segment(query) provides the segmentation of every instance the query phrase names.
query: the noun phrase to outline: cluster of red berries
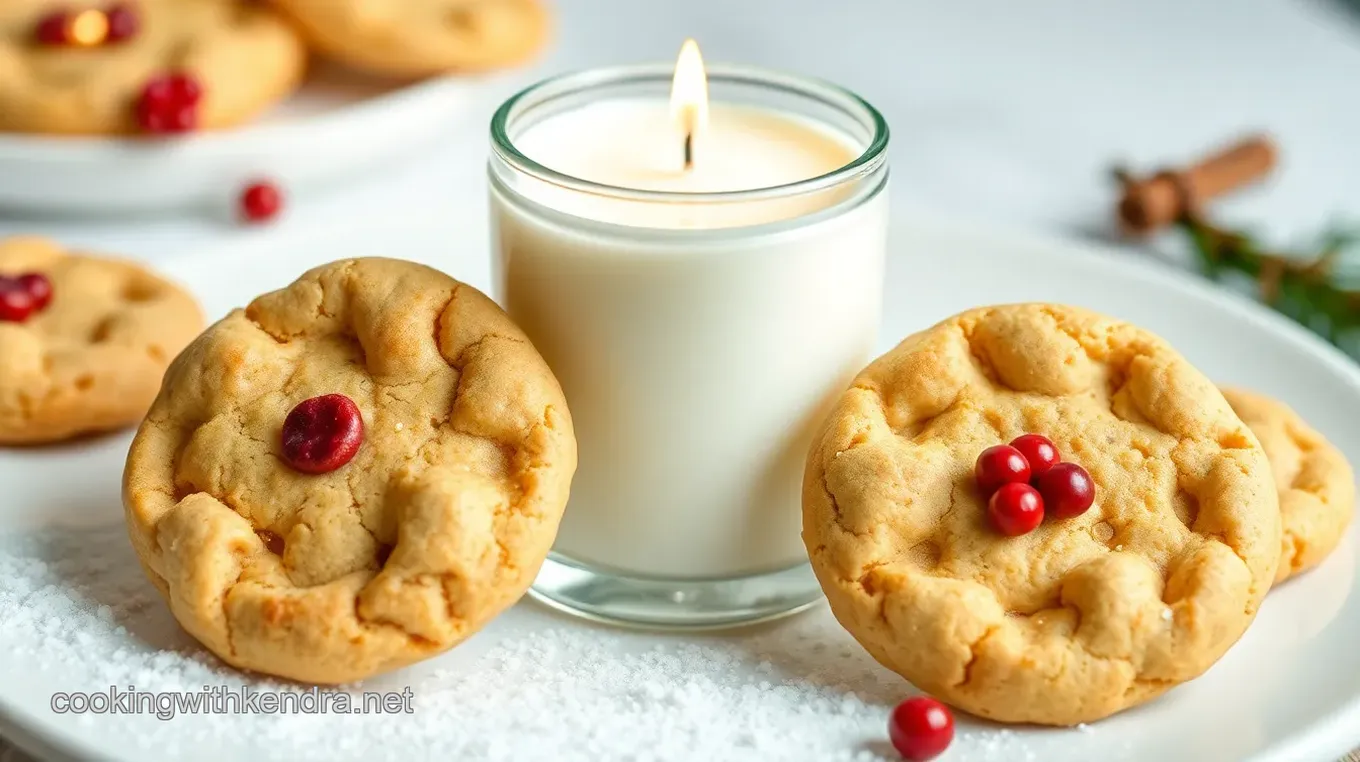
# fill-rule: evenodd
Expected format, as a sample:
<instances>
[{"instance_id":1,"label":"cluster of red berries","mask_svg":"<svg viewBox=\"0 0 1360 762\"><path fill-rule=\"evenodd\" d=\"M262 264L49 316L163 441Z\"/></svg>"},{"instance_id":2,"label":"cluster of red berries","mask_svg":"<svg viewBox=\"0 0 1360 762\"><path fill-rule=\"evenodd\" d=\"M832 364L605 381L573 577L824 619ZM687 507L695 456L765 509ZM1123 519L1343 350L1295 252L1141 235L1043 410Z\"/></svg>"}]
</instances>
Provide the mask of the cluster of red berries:
<instances>
[{"instance_id":1,"label":"cluster of red berries","mask_svg":"<svg viewBox=\"0 0 1360 762\"><path fill-rule=\"evenodd\" d=\"M177 134L191 132L198 127L198 106L202 96L202 88L195 77L186 73L172 73L153 78L145 84L135 104L135 113L138 124L144 131L153 134Z\"/></svg>"},{"instance_id":2,"label":"cluster of red berries","mask_svg":"<svg viewBox=\"0 0 1360 762\"><path fill-rule=\"evenodd\" d=\"M889 737L893 746L907 762L924 762L936 758L948 748L954 738L954 720L948 708L934 699L922 695L905 700L894 709L889 718Z\"/></svg>"},{"instance_id":3,"label":"cluster of red berries","mask_svg":"<svg viewBox=\"0 0 1360 762\"><path fill-rule=\"evenodd\" d=\"M0 322L23 322L29 319L33 314L46 308L53 298L53 288L49 278L39 273L26 273L15 277L0 275Z\"/></svg>"},{"instance_id":4,"label":"cluster of red berries","mask_svg":"<svg viewBox=\"0 0 1360 762\"><path fill-rule=\"evenodd\" d=\"M988 500L988 516L997 530L1008 536L1018 536L1037 528L1047 514L1059 519L1066 519L1080 515L1090 508L1094 500L1094 484L1088 472L1079 465L1060 461L1058 450L1051 440L1036 434L1025 434L1006 445L991 446L980 454L975 464L975 479L980 490Z\"/></svg>"},{"instance_id":5,"label":"cluster of red berries","mask_svg":"<svg viewBox=\"0 0 1360 762\"><path fill-rule=\"evenodd\" d=\"M140 18L133 4L120 2L110 5L101 11L86 11L78 13L65 9L57 9L41 17L34 29L34 37L39 44L50 46L70 46L81 45L96 46L121 44L135 37L140 30ZM89 23L88 29L83 27L82 19Z\"/></svg>"}]
</instances>

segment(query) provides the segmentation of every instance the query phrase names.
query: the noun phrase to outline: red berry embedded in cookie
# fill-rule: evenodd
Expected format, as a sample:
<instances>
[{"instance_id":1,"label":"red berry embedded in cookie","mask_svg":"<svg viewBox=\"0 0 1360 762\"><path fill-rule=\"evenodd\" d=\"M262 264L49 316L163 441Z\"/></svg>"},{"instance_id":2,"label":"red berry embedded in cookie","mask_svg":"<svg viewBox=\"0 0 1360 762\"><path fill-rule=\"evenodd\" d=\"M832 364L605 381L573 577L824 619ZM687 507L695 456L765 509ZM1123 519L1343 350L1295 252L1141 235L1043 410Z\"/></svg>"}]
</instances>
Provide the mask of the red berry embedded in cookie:
<instances>
[{"instance_id":1,"label":"red berry embedded in cookie","mask_svg":"<svg viewBox=\"0 0 1360 762\"><path fill-rule=\"evenodd\" d=\"M284 422L281 434L283 457L296 470L310 474L328 473L342 467L354 457L363 441L364 435L362 416L358 407L350 398L341 394L330 394L309 399L300 403L289 413Z\"/></svg>"},{"instance_id":2,"label":"red berry embedded in cookie","mask_svg":"<svg viewBox=\"0 0 1360 762\"><path fill-rule=\"evenodd\" d=\"M1070 518L1080 515L1090 508L1094 500L1094 484L1088 472L1080 466L1072 463L1063 462L1054 466L1036 479L1036 485L1043 498L1047 512L1056 518L1063 519Z\"/></svg>"},{"instance_id":3,"label":"red berry embedded in cookie","mask_svg":"<svg viewBox=\"0 0 1360 762\"><path fill-rule=\"evenodd\" d=\"M41 17L34 29L34 37L39 44L50 46L63 46L71 44L70 27L71 16L66 10L56 10Z\"/></svg>"},{"instance_id":4,"label":"red berry embedded in cookie","mask_svg":"<svg viewBox=\"0 0 1360 762\"><path fill-rule=\"evenodd\" d=\"M188 74L178 73L154 78L146 83L136 104L137 122L144 131L154 134L173 134L193 131L198 125L198 106L202 96L202 90L197 80Z\"/></svg>"},{"instance_id":5,"label":"red berry embedded in cookie","mask_svg":"<svg viewBox=\"0 0 1360 762\"><path fill-rule=\"evenodd\" d=\"M1035 529L1042 523L1045 512L1045 501L1038 490L1026 483L1012 482L1001 486L990 498L988 504L988 515L994 527L1003 534L1014 537L1025 534Z\"/></svg>"},{"instance_id":6,"label":"red berry embedded in cookie","mask_svg":"<svg viewBox=\"0 0 1360 762\"><path fill-rule=\"evenodd\" d=\"M980 454L975 463L975 479L980 490L985 497L1005 484L1014 482L1027 483L1031 475L1031 467L1021 452L1011 445L996 445L986 449Z\"/></svg>"},{"instance_id":7,"label":"red berry embedded in cookie","mask_svg":"<svg viewBox=\"0 0 1360 762\"><path fill-rule=\"evenodd\" d=\"M121 43L131 39L137 35L140 30L140 17L135 6L130 3L114 3L104 10L108 27L106 41L111 44Z\"/></svg>"},{"instance_id":8,"label":"red berry embedded in cookie","mask_svg":"<svg viewBox=\"0 0 1360 762\"><path fill-rule=\"evenodd\" d=\"M1025 434L1013 440L1010 444L1020 452L1030 466L1032 479L1045 472L1061 460L1057 449L1053 442L1046 437L1036 434Z\"/></svg>"},{"instance_id":9,"label":"red berry embedded in cookie","mask_svg":"<svg viewBox=\"0 0 1360 762\"><path fill-rule=\"evenodd\" d=\"M38 309L31 293L21 285L18 279L0 276L0 322L25 322Z\"/></svg>"},{"instance_id":10,"label":"red berry embedded in cookie","mask_svg":"<svg viewBox=\"0 0 1360 762\"><path fill-rule=\"evenodd\" d=\"M239 203L241 218L247 222L256 223L266 222L276 217L283 205L283 195L276 185L264 181L251 184L242 192Z\"/></svg>"},{"instance_id":11,"label":"red berry embedded in cookie","mask_svg":"<svg viewBox=\"0 0 1360 762\"><path fill-rule=\"evenodd\" d=\"M20 276L16 279L19 286L28 293L33 300L35 310L39 311L45 309L51 302L53 295L53 288L49 279L41 273L27 273Z\"/></svg>"},{"instance_id":12,"label":"red berry embedded in cookie","mask_svg":"<svg viewBox=\"0 0 1360 762\"><path fill-rule=\"evenodd\" d=\"M947 707L934 699L927 697L914 697L902 702L892 711L889 721L889 735L893 746L904 759L913 762L922 762L933 759L943 753L954 739L954 722L951 713Z\"/></svg>"}]
</instances>

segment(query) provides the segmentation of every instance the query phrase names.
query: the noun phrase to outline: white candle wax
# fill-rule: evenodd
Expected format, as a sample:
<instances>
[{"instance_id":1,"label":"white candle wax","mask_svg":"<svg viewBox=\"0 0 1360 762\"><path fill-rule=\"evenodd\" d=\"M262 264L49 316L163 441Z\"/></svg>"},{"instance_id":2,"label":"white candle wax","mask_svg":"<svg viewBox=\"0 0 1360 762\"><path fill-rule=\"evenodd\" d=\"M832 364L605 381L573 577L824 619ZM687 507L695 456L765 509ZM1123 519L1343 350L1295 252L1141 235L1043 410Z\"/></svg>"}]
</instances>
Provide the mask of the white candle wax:
<instances>
[{"instance_id":1,"label":"white candle wax","mask_svg":"<svg viewBox=\"0 0 1360 762\"><path fill-rule=\"evenodd\" d=\"M762 108L721 102L709 105L707 122L694 135L694 162L688 170L683 164L685 135L666 102L639 98L607 100L555 115L525 131L516 141L522 153L558 172L589 181L626 189L687 193L713 193L774 187L825 175L851 162L862 150L850 138L817 123ZM716 228L755 224L794 217L828 206L833 200L826 194L810 194L766 202L731 204L635 204L603 203L596 197L560 192L541 187L541 201L569 213L606 222L641 227L672 228Z\"/></svg>"},{"instance_id":2,"label":"white candle wax","mask_svg":"<svg viewBox=\"0 0 1360 762\"><path fill-rule=\"evenodd\" d=\"M800 484L808 444L827 407L874 350L879 317L886 215L885 192L802 225L856 191L854 187L741 203L638 202L531 181L509 190L493 183L493 215L504 304L552 366L566 393L577 432L580 463L555 550L574 561L633 574L679 579L733 577L786 568L807 560L801 541ZM685 193L736 191L784 185L831 173L855 159L865 147L824 125L788 113L715 101L694 141L694 167L683 168L683 135L664 99L621 98L593 102L534 122L513 138L519 151L542 166L577 178L622 188ZM695 233L678 238L639 228ZM765 223L791 222L780 231Z\"/></svg>"}]
</instances>

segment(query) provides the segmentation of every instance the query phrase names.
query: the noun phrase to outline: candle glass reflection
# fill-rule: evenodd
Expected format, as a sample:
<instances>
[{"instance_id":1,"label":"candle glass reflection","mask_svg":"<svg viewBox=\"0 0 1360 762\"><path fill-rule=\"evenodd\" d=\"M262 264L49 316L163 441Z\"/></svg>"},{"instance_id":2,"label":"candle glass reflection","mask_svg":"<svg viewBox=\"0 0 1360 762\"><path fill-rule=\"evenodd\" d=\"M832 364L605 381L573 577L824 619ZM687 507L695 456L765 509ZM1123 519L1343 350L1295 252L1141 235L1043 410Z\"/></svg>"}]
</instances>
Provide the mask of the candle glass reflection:
<instances>
[{"instance_id":1,"label":"candle glass reflection","mask_svg":"<svg viewBox=\"0 0 1360 762\"><path fill-rule=\"evenodd\" d=\"M825 83L744 67L715 67L708 72L709 122L691 174L670 177L665 158L653 159L647 125L653 111L666 114L673 71L667 66L640 66L581 73L543 82L508 100L493 117L489 174L498 297L552 367L567 396L579 442L579 467L557 541L531 592L543 601L583 616L620 623L674 629L721 627L779 616L807 607L821 598L800 537L802 474L807 448L829 406L875 349L880 314L887 219L887 125L875 109L852 93Z\"/></svg>"}]
</instances>

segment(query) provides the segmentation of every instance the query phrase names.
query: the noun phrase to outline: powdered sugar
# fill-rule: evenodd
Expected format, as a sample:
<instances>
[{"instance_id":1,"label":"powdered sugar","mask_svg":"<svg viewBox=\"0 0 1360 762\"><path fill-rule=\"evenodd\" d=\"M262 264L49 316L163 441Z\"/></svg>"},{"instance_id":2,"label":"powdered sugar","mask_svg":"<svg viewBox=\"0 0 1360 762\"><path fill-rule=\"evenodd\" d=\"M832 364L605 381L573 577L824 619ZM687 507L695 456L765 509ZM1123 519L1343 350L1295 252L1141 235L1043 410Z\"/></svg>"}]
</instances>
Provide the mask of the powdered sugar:
<instances>
[{"instance_id":1,"label":"powdered sugar","mask_svg":"<svg viewBox=\"0 0 1360 762\"><path fill-rule=\"evenodd\" d=\"M164 758L188 758L211 748L213 758L331 760L363 754L372 759L526 760L551 758L555 762L699 760L801 760L870 762L897 759L885 737L890 707L913 692L903 680L879 666L822 610L735 635L683 638L626 632L581 624L524 602L469 642L433 661L353 687L354 692L412 690L412 715L264 714L181 715L165 721L146 715L54 715L47 705L52 691L99 692L131 685L142 691L200 691L206 686L249 686L262 690L298 691L304 688L233 671L206 653L181 631L138 566L121 526L94 530L51 530L0 540L0 651L29 671L24 708L84 739L101 738L100 750L135 760L151 749ZM1085 734L997 729L959 718L959 736L945 759L1022 762L1059 737L1097 747Z\"/></svg>"}]
</instances>

